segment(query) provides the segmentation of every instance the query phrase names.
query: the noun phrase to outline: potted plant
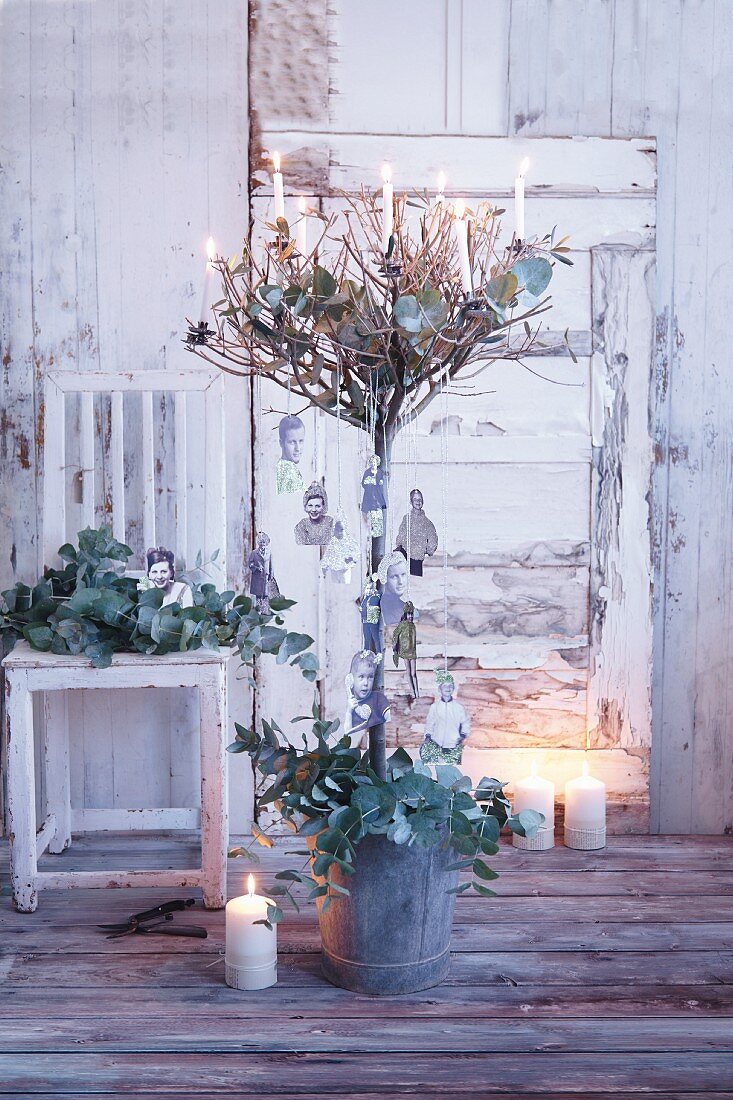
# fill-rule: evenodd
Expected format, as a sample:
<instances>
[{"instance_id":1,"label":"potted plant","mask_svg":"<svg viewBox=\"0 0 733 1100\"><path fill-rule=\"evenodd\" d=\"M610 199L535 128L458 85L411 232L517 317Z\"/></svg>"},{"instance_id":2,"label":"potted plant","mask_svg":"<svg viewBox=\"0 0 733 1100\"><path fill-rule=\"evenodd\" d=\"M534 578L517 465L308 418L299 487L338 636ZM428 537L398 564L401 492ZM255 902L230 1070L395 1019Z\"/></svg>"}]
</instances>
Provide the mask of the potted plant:
<instances>
[{"instance_id":1,"label":"potted plant","mask_svg":"<svg viewBox=\"0 0 733 1100\"><path fill-rule=\"evenodd\" d=\"M450 943L455 895L471 889L482 897L494 896L488 884L498 876L486 859L497 853L499 833L504 825L521 835L533 835L544 819L532 809L513 816L499 780L483 778L474 790L471 779L452 765L436 765L434 773L399 747L387 760L383 778L371 766L369 752L362 752L348 736L338 736L339 723L320 720L315 704L313 716L292 719L311 722L311 736L302 736L302 749L290 742L276 722L263 721L260 732L237 725L236 741L228 747L231 753L248 753L255 768L269 783L256 802L259 810L277 808L281 822L307 842L304 867L277 872L272 894L299 907L295 885L308 887L308 899L317 901L323 949L321 966L326 977L337 985L370 995L402 993L433 986L445 978L450 964ZM252 830L258 843L271 848L273 841L256 823ZM283 908L277 903L268 908L268 923L282 920ZM251 848L233 848L231 855L253 854ZM458 881L460 871L471 873L462 883Z\"/></svg>"}]
</instances>

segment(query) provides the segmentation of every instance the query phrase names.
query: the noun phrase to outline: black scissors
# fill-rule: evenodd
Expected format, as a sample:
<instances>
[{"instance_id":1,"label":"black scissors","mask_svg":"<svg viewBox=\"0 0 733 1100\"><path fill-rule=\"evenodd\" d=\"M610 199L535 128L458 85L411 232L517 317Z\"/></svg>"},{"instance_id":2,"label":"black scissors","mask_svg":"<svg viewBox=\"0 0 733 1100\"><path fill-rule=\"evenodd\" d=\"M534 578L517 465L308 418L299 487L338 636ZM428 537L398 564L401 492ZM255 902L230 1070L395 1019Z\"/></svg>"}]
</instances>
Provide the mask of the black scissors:
<instances>
[{"instance_id":1,"label":"black scissors","mask_svg":"<svg viewBox=\"0 0 733 1100\"><path fill-rule=\"evenodd\" d=\"M132 934L157 934L182 936L194 938L207 938L207 929L201 926L172 924L174 912L185 910L195 904L195 899L177 899L132 915L122 922L98 925L98 928L110 933L107 938L116 938Z\"/></svg>"}]
</instances>

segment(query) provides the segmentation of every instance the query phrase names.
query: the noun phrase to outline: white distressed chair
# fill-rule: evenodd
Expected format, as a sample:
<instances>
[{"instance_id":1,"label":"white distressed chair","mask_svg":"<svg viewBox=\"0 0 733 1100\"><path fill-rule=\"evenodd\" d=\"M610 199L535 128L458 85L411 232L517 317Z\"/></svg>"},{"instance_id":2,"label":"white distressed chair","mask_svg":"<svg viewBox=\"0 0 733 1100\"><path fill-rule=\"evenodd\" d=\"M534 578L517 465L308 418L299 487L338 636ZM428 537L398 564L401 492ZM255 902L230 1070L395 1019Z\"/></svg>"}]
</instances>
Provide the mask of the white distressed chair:
<instances>
[{"instance_id":1,"label":"white distressed chair","mask_svg":"<svg viewBox=\"0 0 733 1100\"><path fill-rule=\"evenodd\" d=\"M6 685L7 789L12 887L16 908L28 912L36 910L40 887L201 886L206 907L220 908L226 900L226 856L228 833L225 747L227 734L226 667L230 652L199 650L156 657L134 654L117 654L107 670L91 668L88 658L37 652L21 641L4 661ZM204 516L196 547L209 556L216 548L225 578L226 516L225 512L223 384L221 374L213 369L87 373L68 371L50 371L45 386L43 562L58 565L57 548L68 540L66 494L66 423L68 394L80 394L82 497L83 525L95 526L96 487L94 394L109 394L111 406L110 464L113 535L125 542L125 458L124 395L138 393L142 401L142 521L145 546L156 545L153 394L157 392L173 393L175 445L175 513L176 545L183 565L189 548L187 502L189 479L186 437L187 401L193 392L202 393L205 425ZM77 809L71 807L66 688L134 689L142 687L197 687L200 703L201 808ZM201 867L186 870L38 871L37 862L42 852L60 853L70 845L73 831L192 828L200 826L202 833ZM45 818L37 832L32 693L44 694L44 734L42 758L45 782Z\"/></svg>"}]
</instances>

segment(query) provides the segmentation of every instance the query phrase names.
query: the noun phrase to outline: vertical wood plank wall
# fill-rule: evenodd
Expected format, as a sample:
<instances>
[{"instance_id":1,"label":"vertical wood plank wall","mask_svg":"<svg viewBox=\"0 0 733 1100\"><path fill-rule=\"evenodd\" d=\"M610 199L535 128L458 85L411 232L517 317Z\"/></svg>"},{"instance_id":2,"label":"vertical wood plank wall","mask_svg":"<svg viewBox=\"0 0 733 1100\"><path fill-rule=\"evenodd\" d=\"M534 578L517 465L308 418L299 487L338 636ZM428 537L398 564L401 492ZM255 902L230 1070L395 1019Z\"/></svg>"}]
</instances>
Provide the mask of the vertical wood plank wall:
<instances>
[{"instance_id":1,"label":"vertical wood plank wall","mask_svg":"<svg viewBox=\"0 0 733 1100\"><path fill-rule=\"evenodd\" d=\"M234 253L247 224L247 14L245 5L102 0L94 2L12 0L0 8L0 204L6 229L0 247L2 338L0 477L0 583L37 576L41 561L42 444L44 431L60 431L41 402L46 371L195 367L183 344L186 315L198 321L207 236L213 232L222 254ZM195 804L198 796L198 706L192 694L146 691L123 697L107 691L69 693L73 801L81 808ZM69 495L78 467L94 466L96 484L105 486L93 520L102 523L113 494L119 493L121 407L89 399L74 412L66 433ZM246 387L227 382L227 554L232 584L243 585L243 550L249 539L250 484L249 409ZM176 547L176 471L173 403L160 393L145 412L139 400L124 415L132 424L151 419L154 433L155 525L159 542ZM203 399L190 402L186 444L200 475L190 478L187 522L190 548L202 547L204 470L206 462ZM132 452L124 470L130 502L124 536L141 560L151 519L133 507L146 466ZM252 810L247 776L239 769L233 775L230 803L234 828L245 828ZM95 453L79 454L79 417L96 418ZM232 685L232 703L247 714L251 703L242 683ZM81 525L91 519L88 504L78 503L75 517Z\"/></svg>"},{"instance_id":2,"label":"vertical wood plank wall","mask_svg":"<svg viewBox=\"0 0 733 1100\"><path fill-rule=\"evenodd\" d=\"M733 742L730 719L733 395L724 328L732 287L733 185L730 172L733 9L720 0L348 0L250 0L250 25L261 33L251 63L253 148L260 128L371 133L656 137L659 163L656 294L655 400L649 412L655 435L654 525L655 613L651 805L653 830L721 832L733 824ZM201 282L200 250L209 231L217 234L222 252L235 252L246 219L247 103L247 5L231 3L9 0L1 9L0 202L7 230L0 245L2 368L0 375L0 581L4 586L37 570L38 556L39 453L44 427L40 380L49 367L161 366L180 360L181 312L196 311ZM229 561L239 560L248 534L250 490L246 438L249 416L242 392L234 390L228 404ZM149 721L141 700L138 768L150 768L154 793L190 788L173 735L191 708L181 699L171 720L167 708ZM114 706L93 719L107 731L100 740L80 714L88 772L75 780L77 797L125 799L132 785L125 769L112 784L109 758ZM142 742L162 722L175 750L152 758ZM103 470L114 460L101 444L96 457ZM160 410L161 439L172 439ZM137 551L142 537L128 529Z\"/></svg>"},{"instance_id":3,"label":"vertical wood plank wall","mask_svg":"<svg viewBox=\"0 0 733 1100\"><path fill-rule=\"evenodd\" d=\"M656 304L653 394L648 414L655 441L653 486L654 652L651 826L653 830L720 832L733 826L733 737L729 713L732 454L733 427L730 369L724 355L725 304L733 290L730 252L733 211L729 157L733 55L726 47L733 24L733 10L716 0L403 0L317 0L305 12L284 0L253 0L250 88L253 126L253 165L260 165L259 132L300 132L307 161L308 134L316 131L360 135L414 134L436 139L447 134L542 136L656 137L659 159L657 252ZM292 183L307 190L319 179L316 163Z\"/></svg>"}]
</instances>

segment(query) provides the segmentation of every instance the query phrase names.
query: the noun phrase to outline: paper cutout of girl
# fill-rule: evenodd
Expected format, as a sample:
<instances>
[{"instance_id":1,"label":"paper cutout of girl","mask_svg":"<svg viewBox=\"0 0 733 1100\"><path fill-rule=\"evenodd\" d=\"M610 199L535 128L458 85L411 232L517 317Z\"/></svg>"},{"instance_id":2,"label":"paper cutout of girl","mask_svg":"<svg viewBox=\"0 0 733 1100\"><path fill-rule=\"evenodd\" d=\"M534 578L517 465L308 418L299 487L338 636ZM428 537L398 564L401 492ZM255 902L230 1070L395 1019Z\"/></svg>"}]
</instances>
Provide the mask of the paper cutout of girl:
<instances>
[{"instance_id":1,"label":"paper cutout of girl","mask_svg":"<svg viewBox=\"0 0 733 1100\"><path fill-rule=\"evenodd\" d=\"M280 595L278 586L273 571L271 547L271 541L267 533L262 531L257 534L255 549L248 553L247 566L250 571L250 583L249 592L255 599L257 610L262 614L270 614L271 610L269 600Z\"/></svg>"},{"instance_id":2,"label":"paper cutout of girl","mask_svg":"<svg viewBox=\"0 0 733 1100\"><path fill-rule=\"evenodd\" d=\"M374 453L369 459L361 481L363 490L361 506L361 511L366 514L369 522L370 533L372 537L381 537L384 533L384 512L387 507L387 501L385 488L386 480L384 472L380 468L382 459Z\"/></svg>"},{"instance_id":3,"label":"paper cutout of girl","mask_svg":"<svg viewBox=\"0 0 733 1100\"><path fill-rule=\"evenodd\" d=\"M288 415L281 419L278 427L281 450L281 456L276 469L276 485L278 494L302 492L304 487L303 477L298 467L303 454L305 437L305 426L300 417Z\"/></svg>"},{"instance_id":4,"label":"paper cutout of girl","mask_svg":"<svg viewBox=\"0 0 733 1100\"><path fill-rule=\"evenodd\" d=\"M400 659L404 660L407 671L410 686L414 699L418 699L420 695L417 673L417 634L414 622L414 605L408 600L404 605L402 618L393 631L392 640L393 659L395 667L398 667Z\"/></svg>"},{"instance_id":5,"label":"paper cutout of girl","mask_svg":"<svg viewBox=\"0 0 733 1100\"><path fill-rule=\"evenodd\" d=\"M333 527L333 534L326 547L321 563L321 568L323 575L340 584L350 584L352 569L359 561L360 555L360 547L349 531L343 510L339 510L334 520Z\"/></svg>"},{"instance_id":6,"label":"paper cutout of girl","mask_svg":"<svg viewBox=\"0 0 733 1100\"><path fill-rule=\"evenodd\" d=\"M380 655L382 651L381 623L381 596L377 589L375 577L368 577L365 584L363 597L361 601L361 618L364 651L371 651Z\"/></svg>"},{"instance_id":7,"label":"paper cutout of girl","mask_svg":"<svg viewBox=\"0 0 733 1100\"><path fill-rule=\"evenodd\" d=\"M307 516L295 525L295 540L298 545L317 546L325 546L332 537L334 522L332 517L327 515L328 501L325 489L319 482L315 481L305 490L303 497L303 506Z\"/></svg>"},{"instance_id":8,"label":"paper cutout of girl","mask_svg":"<svg viewBox=\"0 0 733 1100\"><path fill-rule=\"evenodd\" d=\"M381 658L370 651L362 651L355 654L351 662L350 671L345 680L348 694L347 707L344 724L345 732L351 736L365 735L372 727L388 722L390 718L390 706L385 694L374 689L374 682L376 671Z\"/></svg>"},{"instance_id":9,"label":"paper cutout of girl","mask_svg":"<svg viewBox=\"0 0 733 1100\"><path fill-rule=\"evenodd\" d=\"M455 701L456 687L453 677L450 673L439 671L436 675L436 700L431 706L427 715L425 727L425 738L420 749L420 759L427 764L447 764L460 765L464 743L470 735L470 720L464 707Z\"/></svg>"},{"instance_id":10,"label":"paper cutout of girl","mask_svg":"<svg viewBox=\"0 0 733 1100\"><path fill-rule=\"evenodd\" d=\"M411 576L422 576L424 559L436 553L438 545L438 535L435 526L423 511L424 499L420 489L413 489L410 494L410 512L403 517L397 534L397 546L402 549L409 560L410 572Z\"/></svg>"},{"instance_id":11,"label":"paper cutout of girl","mask_svg":"<svg viewBox=\"0 0 733 1100\"><path fill-rule=\"evenodd\" d=\"M175 568L173 552L163 547L152 547L146 551L147 578L150 583L143 587L147 588L152 587L162 590L164 594L161 606L166 606L176 602L182 608L193 606L193 596L191 588L184 582L175 582Z\"/></svg>"}]
</instances>

